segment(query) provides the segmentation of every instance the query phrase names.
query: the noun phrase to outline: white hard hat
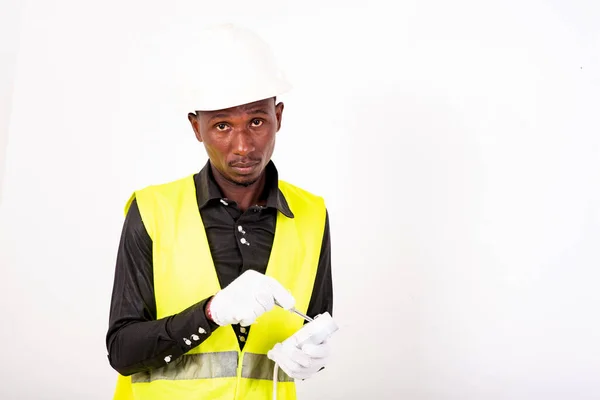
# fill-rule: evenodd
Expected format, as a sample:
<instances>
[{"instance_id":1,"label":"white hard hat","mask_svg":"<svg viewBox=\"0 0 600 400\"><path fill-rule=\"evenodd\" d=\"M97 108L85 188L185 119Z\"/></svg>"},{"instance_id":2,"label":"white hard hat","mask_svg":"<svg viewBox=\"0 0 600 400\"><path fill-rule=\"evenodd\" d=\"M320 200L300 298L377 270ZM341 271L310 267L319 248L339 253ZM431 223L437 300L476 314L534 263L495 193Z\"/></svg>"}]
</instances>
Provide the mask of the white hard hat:
<instances>
[{"instance_id":1,"label":"white hard hat","mask_svg":"<svg viewBox=\"0 0 600 400\"><path fill-rule=\"evenodd\" d=\"M291 84L286 80L278 66L270 46L255 33L244 27L229 23L220 25L203 30L196 41L191 46L195 55L195 60L186 67L190 72L190 77L187 81L183 96L187 108L191 111L208 111L229 108L281 95L291 89Z\"/></svg>"}]
</instances>

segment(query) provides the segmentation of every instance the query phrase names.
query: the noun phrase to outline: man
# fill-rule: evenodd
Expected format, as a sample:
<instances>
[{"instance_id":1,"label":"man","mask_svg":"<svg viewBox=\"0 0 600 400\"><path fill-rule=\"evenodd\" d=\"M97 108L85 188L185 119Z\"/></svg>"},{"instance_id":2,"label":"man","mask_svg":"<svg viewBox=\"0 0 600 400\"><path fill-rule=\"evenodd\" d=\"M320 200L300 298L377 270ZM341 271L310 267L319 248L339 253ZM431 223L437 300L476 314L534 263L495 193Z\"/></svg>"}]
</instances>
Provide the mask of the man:
<instances>
[{"instance_id":1,"label":"man","mask_svg":"<svg viewBox=\"0 0 600 400\"><path fill-rule=\"evenodd\" d=\"M276 97L291 88L277 71L267 45L252 32L230 24L206 31L200 47L204 56L197 79L198 85L189 96L195 111L187 115L197 139L204 144L209 160L201 171L173 182L151 186L135 192L127 203L125 220L118 252L107 339L108 356L111 366L120 373L114 400L270 399L275 362L281 368L276 379L277 399L296 399L294 379L308 379L324 367L330 352L328 343L297 345L299 332L305 333L312 326L288 310L293 307L311 316L332 312L332 286L328 214L323 199L279 179L277 170L271 159L285 106Z\"/></svg>"}]
</instances>

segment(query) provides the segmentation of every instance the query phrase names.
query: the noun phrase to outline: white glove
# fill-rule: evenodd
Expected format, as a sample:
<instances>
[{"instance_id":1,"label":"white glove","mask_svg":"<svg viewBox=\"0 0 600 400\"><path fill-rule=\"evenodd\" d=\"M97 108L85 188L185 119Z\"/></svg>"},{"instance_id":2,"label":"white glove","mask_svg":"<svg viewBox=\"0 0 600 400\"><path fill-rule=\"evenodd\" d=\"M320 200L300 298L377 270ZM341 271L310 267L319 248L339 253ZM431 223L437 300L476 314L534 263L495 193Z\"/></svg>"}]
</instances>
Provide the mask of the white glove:
<instances>
[{"instance_id":1,"label":"white glove","mask_svg":"<svg viewBox=\"0 0 600 400\"><path fill-rule=\"evenodd\" d=\"M325 340L319 344L315 344L310 342L306 342L305 338L310 334L313 322L306 324L295 334L291 336L282 343L277 343L267 354L268 358L272 360L290 377L296 379L308 379L323 368L327 364L331 351L329 343ZM303 341L306 344L298 344Z\"/></svg>"},{"instance_id":2,"label":"white glove","mask_svg":"<svg viewBox=\"0 0 600 400\"><path fill-rule=\"evenodd\" d=\"M208 311L213 321L220 326L232 324L239 324L243 326L248 326L255 322L260 315L272 309L276 300L284 309L289 310L295 305L295 299L277 280L253 270L247 270L229 285L217 293L210 302Z\"/></svg>"}]
</instances>

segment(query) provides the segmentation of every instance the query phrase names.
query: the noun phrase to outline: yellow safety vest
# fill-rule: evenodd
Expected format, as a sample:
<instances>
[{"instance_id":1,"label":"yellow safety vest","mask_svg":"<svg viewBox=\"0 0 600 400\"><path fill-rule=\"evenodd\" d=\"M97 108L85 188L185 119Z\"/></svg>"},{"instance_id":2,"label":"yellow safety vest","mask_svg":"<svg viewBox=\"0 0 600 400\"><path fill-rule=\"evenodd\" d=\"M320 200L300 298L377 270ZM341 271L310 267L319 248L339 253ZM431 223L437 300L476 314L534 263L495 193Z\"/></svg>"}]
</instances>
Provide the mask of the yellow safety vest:
<instances>
[{"instance_id":1,"label":"yellow safety vest","mask_svg":"<svg viewBox=\"0 0 600 400\"><path fill-rule=\"evenodd\" d=\"M272 397L273 362L265 355L275 344L283 341L303 326L303 320L295 315L277 307L258 318L251 328L242 352L232 326L219 327L205 341L182 356L159 368L126 377L119 375L113 400L264 400ZM134 193L125 207L126 214L132 201L136 198L144 225L153 242L153 259L154 287L158 319L174 315L221 290L197 202L193 174L173 182L147 187ZM279 186L294 214L294 218L289 218L278 212L274 242L265 274L271 276L292 292L296 302L296 308L306 313L312 292L317 269L325 223L325 204L322 198L283 181L279 181ZM280 369L278 374L277 399L296 400L295 382ZM204 330L200 329L194 335L201 336ZM193 336L179 340L193 341Z\"/></svg>"}]
</instances>

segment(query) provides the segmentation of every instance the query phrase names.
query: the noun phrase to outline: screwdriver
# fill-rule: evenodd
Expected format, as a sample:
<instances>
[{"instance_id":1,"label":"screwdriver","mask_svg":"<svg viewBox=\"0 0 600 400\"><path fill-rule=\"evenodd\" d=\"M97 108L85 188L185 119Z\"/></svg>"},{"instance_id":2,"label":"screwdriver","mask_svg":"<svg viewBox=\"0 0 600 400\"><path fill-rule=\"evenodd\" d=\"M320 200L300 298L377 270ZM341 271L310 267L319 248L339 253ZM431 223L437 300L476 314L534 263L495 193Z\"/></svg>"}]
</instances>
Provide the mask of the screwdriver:
<instances>
[{"instance_id":1,"label":"screwdriver","mask_svg":"<svg viewBox=\"0 0 600 400\"><path fill-rule=\"evenodd\" d=\"M288 310L296 314L304 319L305 321L312 322L313 320L312 318L302 313L295 308L293 306L292 308ZM275 305L280 306L278 307L284 308L278 303L275 299Z\"/></svg>"}]
</instances>

